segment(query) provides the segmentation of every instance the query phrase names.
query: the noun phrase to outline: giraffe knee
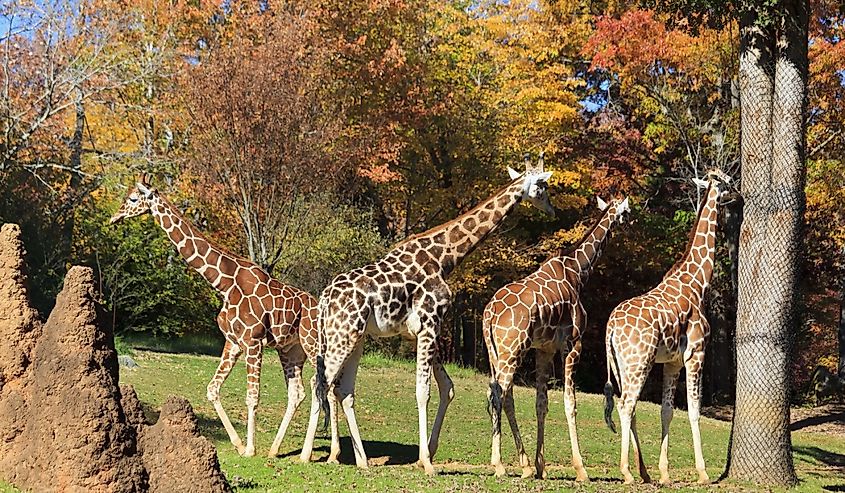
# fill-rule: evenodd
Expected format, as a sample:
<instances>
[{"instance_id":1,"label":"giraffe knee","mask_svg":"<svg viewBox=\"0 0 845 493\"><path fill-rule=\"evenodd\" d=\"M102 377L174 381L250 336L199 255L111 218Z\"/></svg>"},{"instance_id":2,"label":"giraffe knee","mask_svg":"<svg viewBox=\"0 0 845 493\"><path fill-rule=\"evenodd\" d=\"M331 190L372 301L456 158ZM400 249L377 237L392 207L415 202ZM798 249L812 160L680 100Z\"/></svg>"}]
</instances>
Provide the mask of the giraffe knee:
<instances>
[{"instance_id":1,"label":"giraffe knee","mask_svg":"<svg viewBox=\"0 0 845 493\"><path fill-rule=\"evenodd\" d=\"M209 402L215 402L219 400L219 386L214 381L207 386L207 393L206 397Z\"/></svg>"},{"instance_id":2,"label":"giraffe knee","mask_svg":"<svg viewBox=\"0 0 845 493\"><path fill-rule=\"evenodd\" d=\"M354 405L354 394L350 393L342 398L341 403L342 406L344 410L349 410L353 409Z\"/></svg>"},{"instance_id":3,"label":"giraffe knee","mask_svg":"<svg viewBox=\"0 0 845 493\"><path fill-rule=\"evenodd\" d=\"M247 408L252 408L257 407L257 406L259 402L259 398L258 393L249 392L247 393L246 402L245 400Z\"/></svg>"}]
</instances>

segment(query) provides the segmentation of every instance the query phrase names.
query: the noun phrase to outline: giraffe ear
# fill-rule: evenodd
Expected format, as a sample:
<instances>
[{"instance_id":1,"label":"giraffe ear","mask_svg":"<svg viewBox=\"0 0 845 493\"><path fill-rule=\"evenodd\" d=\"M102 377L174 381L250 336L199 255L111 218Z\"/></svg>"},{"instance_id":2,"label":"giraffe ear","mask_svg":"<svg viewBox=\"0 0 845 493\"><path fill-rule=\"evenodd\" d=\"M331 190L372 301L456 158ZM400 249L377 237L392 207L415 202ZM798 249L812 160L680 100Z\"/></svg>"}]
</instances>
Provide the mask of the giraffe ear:
<instances>
[{"instance_id":1,"label":"giraffe ear","mask_svg":"<svg viewBox=\"0 0 845 493\"><path fill-rule=\"evenodd\" d=\"M138 182L140 183L136 183L136 186L141 193L147 198L151 196L153 191L142 183Z\"/></svg>"},{"instance_id":2,"label":"giraffe ear","mask_svg":"<svg viewBox=\"0 0 845 493\"><path fill-rule=\"evenodd\" d=\"M692 181L700 188L708 188L709 184L709 182L705 180L702 180L697 178L693 178Z\"/></svg>"},{"instance_id":3,"label":"giraffe ear","mask_svg":"<svg viewBox=\"0 0 845 493\"><path fill-rule=\"evenodd\" d=\"M510 179L514 180L522 175L518 172L517 171L510 167L507 168Z\"/></svg>"},{"instance_id":4,"label":"giraffe ear","mask_svg":"<svg viewBox=\"0 0 845 493\"><path fill-rule=\"evenodd\" d=\"M620 205L620 210L627 211L631 210L630 209L629 204L629 199L627 196Z\"/></svg>"},{"instance_id":5,"label":"giraffe ear","mask_svg":"<svg viewBox=\"0 0 845 493\"><path fill-rule=\"evenodd\" d=\"M543 172L538 174L536 179L539 181L548 182L552 175L551 171L547 172Z\"/></svg>"},{"instance_id":6,"label":"giraffe ear","mask_svg":"<svg viewBox=\"0 0 845 493\"><path fill-rule=\"evenodd\" d=\"M602 198L597 195L596 197L597 201L598 208L603 211L608 207L608 205Z\"/></svg>"}]
</instances>

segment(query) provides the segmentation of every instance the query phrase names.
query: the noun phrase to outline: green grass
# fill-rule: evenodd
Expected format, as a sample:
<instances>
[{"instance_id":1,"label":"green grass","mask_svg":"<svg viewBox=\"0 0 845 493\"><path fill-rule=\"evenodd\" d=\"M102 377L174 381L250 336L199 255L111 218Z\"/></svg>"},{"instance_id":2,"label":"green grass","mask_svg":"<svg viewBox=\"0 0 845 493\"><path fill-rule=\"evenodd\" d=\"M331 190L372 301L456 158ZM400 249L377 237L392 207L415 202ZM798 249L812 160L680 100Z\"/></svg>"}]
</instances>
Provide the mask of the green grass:
<instances>
[{"instance_id":1,"label":"green grass","mask_svg":"<svg viewBox=\"0 0 845 493\"><path fill-rule=\"evenodd\" d=\"M356 469L344 421L341 420L342 449L341 466L322 462L328 454L328 439L319 433L315 452L319 462L304 465L297 462L307 421L308 398L302 405L283 444L280 458L269 459L265 457L283 413L285 389L278 359L271 351L265 354L257 430L257 457L243 458L236 453L205 396L206 386L216 367L217 359L206 356L136 352L136 360L142 367L135 370L121 369L121 382L133 384L151 416L169 394L182 394L191 401L200 419L201 432L215 443L222 467L233 486L240 491L422 491L539 491L575 488L585 491L631 491L621 485L618 469L619 438L606 429L602 415L603 397L578 393L578 428L582 451L592 482L583 486L575 484L560 390L550 391L550 407L546 428L546 458L550 477L544 481L519 479L515 464L514 446L506 425L503 440L503 456L512 477L495 479L489 463L490 425L486 409L487 377L470 370L451 366L447 368L456 385L456 396L447 414L435 466L441 474L431 479L413 465L417 456L417 421L414 391L414 364L377 355L365 355L357 378L356 411L365 447L371 462L392 464L371 466L367 472ZM826 487L844 487L845 438L798 432L793 434L796 466L801 480L798 491L819 491ZM694 486L695 474L689 426L685 412L677 411L670 434L670 471L676 486L693 491L712 489L745 490L750 486L733 483L702 488ZM711 479L718 478L724 466L730 423L703 418L701 423L705 457ZM646 460L653 477L659 476L657 469L660 434L659 406L642 402L638 407L638 426ZM245 432L245 367L240 362L222 390L223 404L242 437ZM516 388L515 395L518 418L529 455L533 459L535 438L534 393L530 388ZM430 415L432 420L438 400L434 384ZM307 379L313 370L306 368Z\"/></svg>"}]
</instances>

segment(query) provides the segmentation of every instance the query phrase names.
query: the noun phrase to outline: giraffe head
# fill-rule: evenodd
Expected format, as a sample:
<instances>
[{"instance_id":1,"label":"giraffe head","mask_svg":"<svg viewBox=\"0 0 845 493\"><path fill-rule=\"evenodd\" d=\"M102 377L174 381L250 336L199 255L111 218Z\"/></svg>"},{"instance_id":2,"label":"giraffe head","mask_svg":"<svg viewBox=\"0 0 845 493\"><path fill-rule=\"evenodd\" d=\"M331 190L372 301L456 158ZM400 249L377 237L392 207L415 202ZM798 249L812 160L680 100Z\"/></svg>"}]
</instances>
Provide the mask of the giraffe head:
<instances>
[{"instance_id":1,"label":"giraffe head","mask_svg":"<svg viewBox=\"0 0 845 493\"><path fill-rule=\"evenodd\" d=\"M613 222L619 224L625 224L630 213L629 200L627 196L623 199L613 199L610 205L600 197L596 196L598 208L602 211L606 211L610 207L609 211L613 219Z\"/></svg>"},{"instance_id":2,"label":"giraffe head","mask_svg":"<svg viewBox=\"0 0 845 493\"><path fill-rule=\"evenodd\" d=\"M139 177L134 187L130 189L123 203L115 214L110 219L109 224L114 224L125 218L129 218L141 215L150 211L153 198L156 196L157 192L150 184L148 175L143 172Z\"/></svg>"},{"instance_id":3,"label":"giraffe head","mask_svg":"<svg viewBox=\"0 0 845 493\"><path fill-rule=\"evenodd\" d=\"M526 172L520 173L508 166L508 171L509 175L512 180L523 179L523 200L526 200L540 210L549 214L553 217L556 215L554 209L550 202L548 195L548 180L552 175L552 171L546 172L544 169L544 154L541 152L538 162L536 164L532 163L528 154L525 155L525 162Z\"/></svg>"},{"instance_id":4,"label":"giraffe head","mask_svg":"<svg viewBox=\"0 0 845 493\"><path fill-rule=\"evenodd\" d=\"M693 178L693 182L699 187L705 189L713 188L718 195L717 200L720 203L724 202L731 193L730 186L731 178L724 172L716 168L715 168L707 172L705 180Z\"/></svg>"}]
</instances>

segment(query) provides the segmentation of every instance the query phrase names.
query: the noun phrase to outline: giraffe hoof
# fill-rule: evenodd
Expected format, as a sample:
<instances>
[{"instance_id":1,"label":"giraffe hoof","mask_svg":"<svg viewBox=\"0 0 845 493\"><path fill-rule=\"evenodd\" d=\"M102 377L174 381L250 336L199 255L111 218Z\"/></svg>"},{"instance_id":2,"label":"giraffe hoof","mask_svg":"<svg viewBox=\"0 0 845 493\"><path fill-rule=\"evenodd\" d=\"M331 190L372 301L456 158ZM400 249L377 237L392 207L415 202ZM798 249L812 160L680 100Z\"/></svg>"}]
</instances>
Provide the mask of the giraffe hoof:
<instances>
[{"instance_id":1,"label":"giraffe hoof","mask_svg":"<svg viewBox=\"0 0 845 493\"><path fill-rule=\"evenodd\" d=\"M434 476L436 473L435 469L434 469L433 465L429 464L425 464L424 466L425 472L426 475L430 476Z\"/></svg>"},{"instance_id":2,"label":"giraffe hoof","mask_svg":"<svg viewBox=\"0 0 845 493\"><path fill-rule=\"evenodd\" d=\"M495 469L494 473L495 477L505 477L507 474L505 467L500 463L498 464L493 464Z\"/></svg>"},{"instance_id":3,"label":"giraffe hoof","mask_svg":"<svg viewBox=\"0 0 845 493\"><path fill-rule=\"evenodd\" d=\"M697 482L698 484L705 485L710 484L711 482L708 475L704 471L703 473L699 473L699 478Z\"/></svg>"},{"instance_id":4,"label":"giraffe hoof","mask_svg":"<svg viewBox=\"0 0 845 493\"><path fill-rule=\"evenodd\" d=\"M521 478L523 479L527 479L531 478L534 474L534 473L533 469L529 466L524 466L521 474Z\"/></svg>"},{"instance_id":5,"label":"giraffe hoof","mask_svg":"<svg viewBox=\"0 0 845 493\"><path fill-rule=\"evenodd\" d=\"M576 482L589 482L590 480L588 476L585 471L581 470L576 472Z\"/></svg>"},{"instance_id":6,"label":"giraffe hoof","mask_svg":"<svg viewBox=\"0 0 845 493\"><path fill-rule=\"evenodd\" d=\"M650 476L647 474L643 474L645 475L641 475L641 477L643 484L649 484L652 482Z\"/></svg>"},{"instance_id":7,"label":"giraffe hoof","mask_svg":"<svg viewBox=\"0 0 845 493\"><path fill-rule=\"evenodd\" d=\"M242 444L238 443L234 443L233 445L234 445L239 455L243 456L245 453L245 448Z\"/></svg>"},{"instance_id":8,"label":"giraffe hoof","mask_svg":"<svg viewBox=\"0 0 845 493\"><path fill-rule=\"evenodd\" d=\"M668 486L672 484L671 480L668 475L664 476L661 476L660 481L659 479L659 484L663 486Z\"/></svg>"},{"instance_id":9,"label":"giraffe hoof","mask_svg":"<svg viewBox=\"0 0 845 493\"><path fill-rule=\"evenodd\" d=\"M254 447L246 447L241 455L244 457L251 457L255 456L255 451Z\"/></svg>"},{"instance_id":10,"label":"giraffe hoof","mask_svg":"<svg viewBox=\"0 0 845 493\"><path fill-rule=\"evenodd\" d=\"M628 474L627 474L625 475L624 476L624 484L628 485L633 484L634 484L634 478L632 475Z\"/></svg>"},{"instance_id":11,"label":"giraffe hoof","mask_svg":"<svg viewBox=\"0 0 845 493\"><path fill-rule=\"evenodd\" d=\"M332 464L339 464L339 460L338 460L337 456L331 456L327 458L327 463Z\"/></svg>"}]
</instances>

